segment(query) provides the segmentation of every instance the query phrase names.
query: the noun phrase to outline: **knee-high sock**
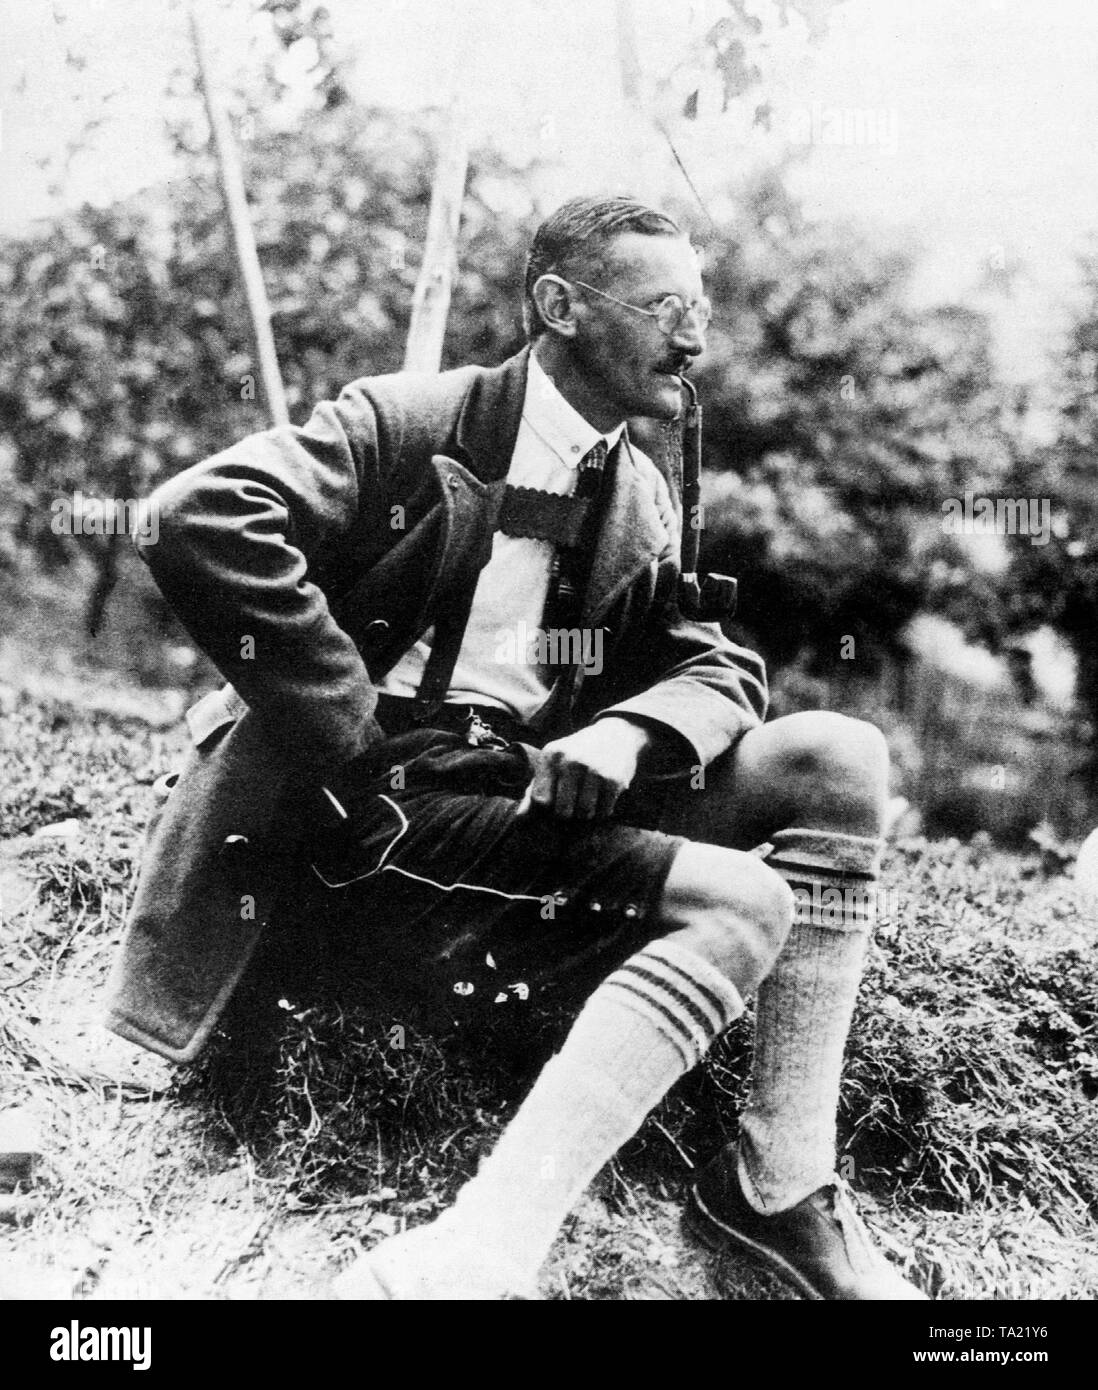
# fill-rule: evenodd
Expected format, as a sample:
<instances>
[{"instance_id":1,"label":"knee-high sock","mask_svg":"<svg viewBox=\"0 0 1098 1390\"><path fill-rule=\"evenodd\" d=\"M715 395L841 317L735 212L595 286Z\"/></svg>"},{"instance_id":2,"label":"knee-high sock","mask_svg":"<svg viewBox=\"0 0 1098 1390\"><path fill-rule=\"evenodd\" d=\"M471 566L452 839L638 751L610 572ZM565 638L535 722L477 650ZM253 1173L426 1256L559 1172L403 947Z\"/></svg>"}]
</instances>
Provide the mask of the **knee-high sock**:
<instances>
[{"instance_id":1,"label":"knee-high sock","mask_svg":"<svg viewBox=\"0 0 1098 1390\"><path fill-rule=\"evenodd\" d=\"M454 1206L436 1225L461 1247L477 1249L477 1268L504 1281L511 1291L531 1285L566 1215L595 1175L637 1129L674 1082L699 1060L710 1044L744 1006L735 987L712 963L671 938L652 942L622 965L590 996L557 1055L550 1060L494 1150L459 1194Z\"/></svg>"},{"instance_id":2,"label":"knee-high sock","mask_svg":"<svg viewBox=\"0 0 1098 1390\"><path fill-rule=\"evenodd\" d=\"M836 1115L843 1058L876 906L876 885L882 841L873 838L795 827L770 836L774 847L766 861L787 880L795 895L794 925L770 973L759 989L751 1098L740 1122L739 1174L746 1197L761 1212L783 1211L831 1180L835 1165Z\"/></svg>"}]
</instances>

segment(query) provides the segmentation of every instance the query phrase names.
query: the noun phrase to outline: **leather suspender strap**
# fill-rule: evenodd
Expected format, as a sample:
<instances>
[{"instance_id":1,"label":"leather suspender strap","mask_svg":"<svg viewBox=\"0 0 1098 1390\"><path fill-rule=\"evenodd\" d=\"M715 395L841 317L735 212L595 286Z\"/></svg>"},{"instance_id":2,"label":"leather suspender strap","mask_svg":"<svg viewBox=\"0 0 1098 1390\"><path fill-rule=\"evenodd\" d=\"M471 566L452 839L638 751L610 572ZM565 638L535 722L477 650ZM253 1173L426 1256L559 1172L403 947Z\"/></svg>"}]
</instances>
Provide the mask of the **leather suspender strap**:
<instances>
[{"instance_id":1,"label":"leather suspender strap","mask_svg":"<svg viewBox=\"0 0 1098 1390\"><path fill-rule=\"evenodd\" d=\"M556 546L574 546L579 543L585 519L591 507L591 498L555 494L528 487L514 487L507 485L496 524L498 530L509 536L531 538L547 541Z\"/></svg>"},{"instance_id":2,"label":"leather suspender strap","mask_svg":"<svg viewBox=\"0 0 1098 1390\"><path fill-rule=\"evenodd\" d=\"M473 602L476 585L472 584L459 597L456 607L436 620L430 652L414 701L413 719L418 723L425 723L435 715L444 702L460 651Z\"/></svg>"}]
</instances>

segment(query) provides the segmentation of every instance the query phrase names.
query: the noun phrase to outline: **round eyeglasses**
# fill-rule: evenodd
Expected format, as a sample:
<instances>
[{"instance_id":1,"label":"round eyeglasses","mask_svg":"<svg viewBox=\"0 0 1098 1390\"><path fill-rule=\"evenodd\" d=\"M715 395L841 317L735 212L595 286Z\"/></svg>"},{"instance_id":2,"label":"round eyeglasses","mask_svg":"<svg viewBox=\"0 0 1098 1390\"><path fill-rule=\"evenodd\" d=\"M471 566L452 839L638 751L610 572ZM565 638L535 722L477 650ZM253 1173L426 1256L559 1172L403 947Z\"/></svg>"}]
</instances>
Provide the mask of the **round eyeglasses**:
<instances>
[{"instance_id":1,"label":"round eyeglasses","mask_svg":"<svg viewBox=\"0 0 1098 1390\"><path fill-rule=\"evenodd\" d=\"M710 300L704 296L689 304L678 294L670 294L661 299L655 309L646 309L629 303L585 282L576 280L571 282L600 296L643 315L655 318L659 329L666 336L673 336L682 326L687 317L692 314L700 331L705 332L712 318L712 305Z\"/></svg>"}]
</instances>

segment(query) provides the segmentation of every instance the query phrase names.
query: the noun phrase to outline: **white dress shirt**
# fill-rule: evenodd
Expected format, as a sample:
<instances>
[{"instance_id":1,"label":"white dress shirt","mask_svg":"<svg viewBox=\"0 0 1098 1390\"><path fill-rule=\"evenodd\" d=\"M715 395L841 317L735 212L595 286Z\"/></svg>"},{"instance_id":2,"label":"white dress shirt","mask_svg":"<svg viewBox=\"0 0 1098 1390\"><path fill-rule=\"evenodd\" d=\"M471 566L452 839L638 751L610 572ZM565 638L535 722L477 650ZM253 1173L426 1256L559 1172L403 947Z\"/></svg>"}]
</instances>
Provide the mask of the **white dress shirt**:
<instances>
[{"instance_id":1,"label":"white dress shirt","mask_svg":"<svg viewBox=\"0 0 1098 1390\"><path fill-rule=\"evenodd\" d=\"M447 702L498 706L521 720L529 720L550 695L545 668L528 658L537 651L529 643L540 630L548 588L553 550L552 543L495 532L491 557L480 575L464 637L446 698ZM601 438L611 450L621 440L624 422L603 436L566 401L531 352L521 422L507 477L508 484L568 495L575 489L580 461ZM378 685L387 694L410 698L417 693L429 654L432 631L426 632Z\"/></svg>"}]
</instances>

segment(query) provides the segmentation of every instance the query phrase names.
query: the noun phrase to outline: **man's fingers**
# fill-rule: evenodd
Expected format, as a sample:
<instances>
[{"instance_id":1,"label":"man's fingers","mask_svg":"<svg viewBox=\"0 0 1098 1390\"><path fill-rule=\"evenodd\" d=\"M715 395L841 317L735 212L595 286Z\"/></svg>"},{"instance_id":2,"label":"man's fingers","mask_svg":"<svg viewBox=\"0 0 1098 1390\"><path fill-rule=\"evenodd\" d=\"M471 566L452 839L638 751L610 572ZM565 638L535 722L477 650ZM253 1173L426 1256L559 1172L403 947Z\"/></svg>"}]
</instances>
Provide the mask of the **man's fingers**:
<instances>
[{"instance_id":1,"label":"man's fingers","mask_svg":"<svg viewBox=\"0 0 1098 1390\"><path fill-rule=\"evenodd\" d=\"M585 768L562 758L557 766L553 803L554 812L559 817L567 819L576 815L577 801L581 791Z\"/></svg>"},{"instance_id":2,"label":"man's fingers","mask_svg":"<svg viewBox=\"0 0 1098 1390\"><path fill-rule=\"evenodd\" d=\"M606 819L610 818L614 811L618 800L624 789L614 782L607 780L602 780L598 806L596 814L601 818Z\"/></svg>"},{"instance_id":3,"label":"man's fingers","mask_svg":"<svg viewBox=\"0 0 1098 1390\"><path fill-rule=\"evenodd\" d=\"M556 771L554 759L550 756L540 760L533 779L523 800L547 810L553 809L555 797Z\"/></svg>"},{"instance_id":4,"label":"man's fingers","mask_svg":"<svg viewBox=\"0 0 1098 1390\"><path fill-rule=\"evenodd\" d=\"M572 759L566 750L547 747L538 761L534 775L517 809L518 815L527 815L534 806L562 819L590 820L608 818L613 812L623 788L622 784L594 768L584 759Z\"/></svg>"},{"instance_id":5,"label":"man's fingers","mask_svg":"<svg viewBox=\"0 0 1098 1390\"><path fill-rule=\"evenodd\" d=\"M579 787L575 802L574 815L579 819L592 819L599 816L606 782L596 773L586 768Z\"/></svg>"}]
</instances>

